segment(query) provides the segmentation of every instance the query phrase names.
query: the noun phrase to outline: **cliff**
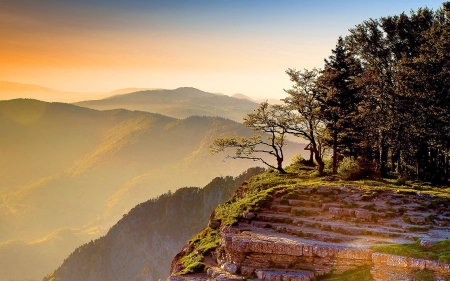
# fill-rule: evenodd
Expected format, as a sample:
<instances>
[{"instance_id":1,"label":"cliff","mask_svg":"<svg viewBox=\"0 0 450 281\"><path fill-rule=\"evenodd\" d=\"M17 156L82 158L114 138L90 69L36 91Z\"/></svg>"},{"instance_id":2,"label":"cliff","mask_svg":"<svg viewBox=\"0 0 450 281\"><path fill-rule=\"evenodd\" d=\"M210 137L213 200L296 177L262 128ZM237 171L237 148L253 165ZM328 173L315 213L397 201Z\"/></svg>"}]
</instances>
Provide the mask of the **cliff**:
<instances>
[{"instance_id":1,"label":"cliff","mask_svg":"<svg viewBox=\"0 0 450 281\"><path fill-rule=\"evenodd\" d=\"M402 186L393 181L365 181L349 182L339 181L335 178L317 178L309 176L308 168L296 167L286 176L268 172L253 178L238 189L232 199L216 208L207 227L193 237L172 262L170 281L195 280L238 280L253 279L269 281L310 280L448 280L450 276L450 246L449 235L450 208L449 189L435 188L419 184Z\"/></svg>"}]
</instances>

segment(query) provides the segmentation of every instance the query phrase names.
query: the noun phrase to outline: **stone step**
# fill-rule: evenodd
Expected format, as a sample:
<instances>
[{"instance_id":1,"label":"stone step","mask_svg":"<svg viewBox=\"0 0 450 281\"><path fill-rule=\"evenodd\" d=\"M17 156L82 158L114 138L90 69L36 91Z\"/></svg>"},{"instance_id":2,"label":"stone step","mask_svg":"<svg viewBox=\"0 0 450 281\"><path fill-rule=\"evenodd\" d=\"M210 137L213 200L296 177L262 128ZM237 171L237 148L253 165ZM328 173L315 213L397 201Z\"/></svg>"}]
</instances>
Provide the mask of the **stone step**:
<instances>
[{"instance_id":1,"label":"stone step","mask_svg":"<svg viewBox=\"0 0 450 281\"><path fill-rule=\"evenodd\" d=\"M292 207L287 205L273 205L269 208L273 211L284 213L290 213Z\"/></svg>"},{"instance_id":2,"label":"stone step","mask_svg":"<svg viewBox=\"0 0 450 281\"><path fill-rule=\"evenodd\" d=\"M405 230L401 228L397 228L368 224L362 224L359 226L355 226L343 225L339 223L331 221L322 221L314 216L310 218L308 217L296 218L286 214L259 213L258 216L259 221L253 221L252 224L259 228L271 228L282 233L290 233L302 237L313 237L317 235L325 237L320 241L346 241L349 239L344 237L348 235L351 236L373 236L382 238L399 237L406 235ZM339 238L333 239L333 236L340 234ZM409 232L408 236L415 235L410 233ZM327 237L331 235L331 238Z\"/></svg>"},{"instance_id":3,"label":"stone step","mask_svg":"<svg viewBox=\"0 0 450 281\"><path fill-rule=\"evenodd\" d=\"M294 216L299 217L321 216L321 209L312 207L291 207L290 213Z\"/></svg>"},{"instance_id":4,"label":"stone step","mask_svg":"<svg viewBox=\"0 0 450 281\"><path fill-rule=\"evenodd\" d=\"M317 202L308 201L304 200L290 199L288 199L288 205L292 206L309 207L315 208L316 207L320 208L322 205L321 203Z\"/></svg>"},{"instance_id":5,"label":"stone step","mask_svg":"<svg viewBox=\"0 0 450 281\"><path fill-rule=\"evenodd\" d=\"M276 223L258 222L252 222L252 225L256 227L261 228L271 229L278 233L284 233L311 240L326 242L334 243L338 243L349 242L354 240L355 236L329 231L323 231L323 230L306 227L302 227L290 225Z\"/></svg>"},{"instance_id":6,"label":"stone step","mask_svg":"<svg viewBox=\"0 0 450 281\"><path fill-rule=\"evenodd\" d=\"M275 270L256 270L255 272L258 278L259 279L265 281L310 281L314 277L314 273L310 271L300 270L282 270L279 269Z\"/></svg>"},{"instance_id":7,"label":"stone step","mask_svg":"<svg viewBox=\"0 0 450 281\"><path fill-rule=\"evenodd\" d=\"M241 276L228 272L231 271L235 273L237 270L237 266L231 263L225 263L227 264L221 266L224 268L215 267L211 267L207 269L207 276L210 278L207 280L224 281L241 281L244 279L243 276Z\"/></svg>"},{"instance_id":8,"label":"stone step","mask_svg":"<svg viewBox=\"0 0 450 281\"><path fill-rule=\"evenodd\" d=\"M165 280L167 281L207 281L209 280L209 276L207 274L201 273L195 273L197 274L193 274L174 276L170 276L170 277Z\"/></svg>"}]
</instances>

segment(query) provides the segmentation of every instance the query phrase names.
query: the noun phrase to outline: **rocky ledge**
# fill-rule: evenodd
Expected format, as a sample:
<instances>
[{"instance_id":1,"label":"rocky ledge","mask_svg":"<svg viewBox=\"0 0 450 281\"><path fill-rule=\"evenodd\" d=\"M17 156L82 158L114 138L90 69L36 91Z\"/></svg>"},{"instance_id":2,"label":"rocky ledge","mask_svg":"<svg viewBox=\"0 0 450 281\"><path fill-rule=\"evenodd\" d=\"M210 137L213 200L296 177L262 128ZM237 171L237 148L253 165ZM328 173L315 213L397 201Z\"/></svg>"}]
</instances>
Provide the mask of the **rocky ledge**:
<instances>
[{"instance_id":1,"label":"rocky ledge","mask_svg":"<svg viewBox=\"0 0 450 281\"><path fill-rule=\"evenodd\" d=\"M430 196L415 192L399 192L395 190L374 189L370 192L357 186L342 186L299 187L288 193L279 192L273 195L270 203L254 212L244 212L232 226L219 226L213 216L209 225L219 229L220 244L203 260L207 265L206 273L193 275L175 275L183 268L181 264L182 252L173 261L170 281L189 280L237 280L252 279L272 281L328 280L325 276L344 274L348 272L366 272L370 279L363 280L450 280L450 265L438 261L381 253L374 250L373 246L382 245L411 243L419 240L425 248L449 238L450 206L441 204ZM420 279L420 274L425 273L430 279Z\"/></svg>"}]
</instances>

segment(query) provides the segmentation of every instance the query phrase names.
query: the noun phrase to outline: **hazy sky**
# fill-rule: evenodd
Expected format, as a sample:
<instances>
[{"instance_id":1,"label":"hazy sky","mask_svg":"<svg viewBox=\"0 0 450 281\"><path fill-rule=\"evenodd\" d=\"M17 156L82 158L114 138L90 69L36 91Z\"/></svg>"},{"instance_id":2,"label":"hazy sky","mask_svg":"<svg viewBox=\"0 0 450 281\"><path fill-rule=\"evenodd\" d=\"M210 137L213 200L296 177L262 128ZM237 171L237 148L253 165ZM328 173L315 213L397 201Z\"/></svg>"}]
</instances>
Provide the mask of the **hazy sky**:
<instances>
[{"instance_id":1,"label":"hazy sky","mask_svg":"<svg viewBox=\"0 0 450 281\"><path fill-rule=\"evenodd\" d=\"M396 14L426 6L435 9L441 6L442 1L386 0L369 1L359 0L334 1L312 0L214 0L203 1L138 0L0 0L0 80L29 83L66 91L108 91L128 87L171 88L186 86L195 87L205 91L230 95L240 93L256 97L285 97L283 90L291 85L285 71L289 68L303 68L322 67L324 58L330 55L338 37L348 35L348 29L367 19Z\"/></svg>"}]
</instances>

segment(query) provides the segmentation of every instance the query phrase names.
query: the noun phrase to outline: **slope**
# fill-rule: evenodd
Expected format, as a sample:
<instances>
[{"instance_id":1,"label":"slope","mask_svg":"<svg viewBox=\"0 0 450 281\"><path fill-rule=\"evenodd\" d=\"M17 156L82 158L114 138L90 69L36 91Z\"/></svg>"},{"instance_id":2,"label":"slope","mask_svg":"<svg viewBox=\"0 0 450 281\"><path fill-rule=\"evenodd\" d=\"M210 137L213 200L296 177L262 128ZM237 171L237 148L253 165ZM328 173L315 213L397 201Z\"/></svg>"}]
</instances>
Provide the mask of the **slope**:
<instances>
[{"instance_id":1,"label":"slope","mask_svg":"<svg viewBox=\"0 0 450 281\"><path fill-rule=\"evenodd\" d=\"M76 92L60 91L32 84L26 84L14 82L4 81L0 81L0 100L5 100L21 98L28 98L37 99L45 101L72 102L83 100L90 98L102 98L114 93L86 92ZM119 91L122 93L127 92L131 92L135 89L124 89Z\"/></svg>"},{"instance_id":2,"label":"slope","mask_svg":"<svg viewBox=\"0 0 450 281\"><path fill-rule=\"evenodd\" d=\"M44 280L106 280L110 281L119 280L156 280L168 277L171 258L188 238L200 229L208 220L209 214L217 205L227 200L238 185L251 176L263 170L258 168L253 168L238 177L215 178L203 188L192 187L179 189L172 194L168 193L138 205L122 218L117 224L113 226L105 236L77 248L56 271L47 276Z\"/></svg>"},{"instance_id":3,"label":"slope","mask_svg":"<svg viewBox=\"0 0 450 281\"><path fill-rule=\"evenodd\" d=\"M85 234L84 239L99 237L125 213L140 202L181 186L204 185L210 178L220 175L234 175L255 164L251 161L232 161L222 162L223 157L209 155L208 146L212 139L224 135L247 135L253 133L242 125L227 119L206 117L191 117L182 120L145 112L122 110L99 111L62 103L49 103L33 100L18 99L9 101L0 101L0 168L0 243L10 240L17 240L29 243L42 239L58 229L67 228ZM52 252L61 262L68 249L61 247L59 252ZM291 155L300 147L291 144L287 153ZM47 271L55 267L54 263L48 265Z\"/></svg>"},{"instance_id":4,"label":"slope","mask_svg":"<svg viewBox=\"0 0 450 281\"><path fill-rule=\"evenodd\" d=\"M251 101L230 97L225 95L221 95L209 93L193 88L184 87L171 90L155 90L141 91L127 94L117 95L99 100L93 100L74 103L77 105L89 108L102 110L120 108L132 110L138 110L157 113L178 118L184 118L195 115L202 116L217 116L231 119L240 122L245 115L257 108L257 104Z\"/></svg>"},{"instance_id":5,"label":"slope","mask_svg":"<svg viewBox=\"0 0 450 281\"><path fill-rule=\"evenodd\" d=\"M236 281L254 279L267 281L286 280L374 280L378 281L393 280L448 280L450 276L450 244L448 240L450 215L450 193L448 188L430 186L421 182L413 181L402 184L395 180L371 179L356 181L344 181L335 176L317 177L312 168L299 163L286 168L288 175L280 175L271 171L260 174L241 185L230 200L218 206L212 214L208 226L188 241L172 262L170 281L198 280Z\"/></svg>"}]
</instances>

